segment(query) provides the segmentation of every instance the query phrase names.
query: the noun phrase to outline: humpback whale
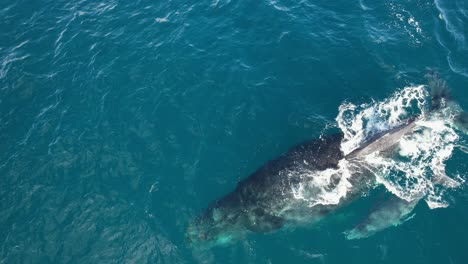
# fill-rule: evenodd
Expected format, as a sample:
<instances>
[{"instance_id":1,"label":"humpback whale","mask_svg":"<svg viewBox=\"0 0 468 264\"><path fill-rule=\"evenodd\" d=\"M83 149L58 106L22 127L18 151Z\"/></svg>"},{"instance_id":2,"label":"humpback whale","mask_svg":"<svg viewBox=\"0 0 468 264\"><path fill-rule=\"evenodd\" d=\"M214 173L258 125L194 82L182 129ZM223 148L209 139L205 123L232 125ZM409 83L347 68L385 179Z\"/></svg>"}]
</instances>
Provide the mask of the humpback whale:
<instances>
[{"instance_id":1,"label":"humpback whale","mask_svg":"<svg viewBox=\"0 0 468 264\"><path fill-rule=\"evenodd\" d=\"M277 158L267 162L248 177L238 183L235 190L210 205L188 228L187 237L190 243L204 242L217 245L231 242L244 237L247 232L264 233L272 232L286 226L294 226L318 222L331 213L349 204L375 187L375 175L364 163L365 156L372 154L389 155L404 136L412 132L420 116L414 116L403 121L400 125L388 130L376 134L346 155L340 147L344 136L340 133L323 136L296 146ZM344 233L348 239L356 239L366 237L403 221L408 218L419 200L408 201L393 195L372 211L359 223ZM300 198L294 191L304 187L311 197L318 197L343 186L349 190L335 202L324 202L319 200L313 204ZM450 100L445 83L439 83L432 94L432 112L443 108L447 100ZM304 182L312 180L326 182L318 187L312 184L304 186ZM339 169L345 164L349 169L349 176ZM326 175L326 179L318 179L319 175Z\"/></svg>"}]
</instances>

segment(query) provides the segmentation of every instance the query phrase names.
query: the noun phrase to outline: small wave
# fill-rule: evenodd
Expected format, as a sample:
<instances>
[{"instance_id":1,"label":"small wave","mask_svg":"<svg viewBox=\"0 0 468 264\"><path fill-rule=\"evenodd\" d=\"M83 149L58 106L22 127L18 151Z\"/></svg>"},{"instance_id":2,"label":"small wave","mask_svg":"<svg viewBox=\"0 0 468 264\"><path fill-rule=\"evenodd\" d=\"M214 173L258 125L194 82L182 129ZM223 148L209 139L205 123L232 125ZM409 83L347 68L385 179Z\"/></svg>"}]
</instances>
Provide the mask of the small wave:
<instances>
[{"instance_id":1,"label":"small wave","mask_svg":"<svg viewBox=\"0 0 468 264\"><path fill-rule=\"evenodd\" d=\"M4 78L7 74L12 65L13 64L17 62L22 61L30 57L31 55L29 54L21 55L17 52L11 52L2 59L0 66L0 79Z\"/></svg>"},{"instance_id":2,"label":"small wave","mask_svg":"<svg viewBox=\"0 0 468 264\"><path fill-rule=\"evenodd\" d=\"M468 69L463 68L463 67L458 65L454 60L450 51L449 52L447 56L447 62L451 70L455 73L462 75L466 77L468 77Z\"/></svg>"},{"instance_id":3,"label":"small wave","mask_svg":"<svg viewBox=\"0 0 468 264\"><path fill-rule=\"evenodd\" d=\"M445 28L452 36L458 44L461 49L466 49L467 45L465 37L464 30L463 30L465 26L460 18L456 16L455 12L450 12L452 10L447 10L443 5L443 3L439 0L435 0L435 5L440 14L439 17L441 19L445 22ZM465 15L463 11L462 11L462 15ZM463 9L462 8L459 10L463 10Z\"/></svg>"},{"instance_id":4,"label":"small wave","mask_svg":"<svg viewBox=\"0 0 468 264\"><path fill-rule=\"evenodd\" d=\"M364 4L363 0L359 0L359 4L362 10L367 11L367 10L371 10L373 9L368 7Z\"/></svg>"},{"instance_id":5,"label":"small wave","mask_svg":"<svg viewBox=\"0 0 468 264\"><path fill-rule=\"evenodd\" d=\"M365 29L366 29L368 34L371 41L375 43L383 43L396 40L388 31L378 26L371 23L366 23L365 25Z\"/></svg>"},{"instance_id":6,"label":"small wave","mask_svg":"<svg viewBox=\"0 0 468 264\"><path fill-rule=\"evenodd\" d=\"M273 0L269 0L269 4L275 9L279 11L285 12L289 12L290 10L290 9L278 3L278 1Z\"/></svg>"}]
</instances>

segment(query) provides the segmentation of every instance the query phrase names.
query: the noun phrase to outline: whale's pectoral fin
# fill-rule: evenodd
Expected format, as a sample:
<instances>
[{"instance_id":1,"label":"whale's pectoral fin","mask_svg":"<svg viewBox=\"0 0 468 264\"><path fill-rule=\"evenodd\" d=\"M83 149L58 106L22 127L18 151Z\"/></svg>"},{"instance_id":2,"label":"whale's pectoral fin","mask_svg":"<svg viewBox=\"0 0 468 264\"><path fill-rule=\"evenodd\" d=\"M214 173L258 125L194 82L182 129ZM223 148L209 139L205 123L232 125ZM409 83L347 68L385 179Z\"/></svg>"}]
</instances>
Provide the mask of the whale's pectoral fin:
<instances>
[{"instance_id":1,"label":"whale's pectoral fin","mask_svg":"<svg viewBox=\"0 0 468 264\"><path fill-rule=\"evenodd\" d=\"M419 200L409 202L396 196L393 195L381 205L374 210L360 223L352 229L345 232L346 238L349 239L358 239L368 237L380 231L392 226L397 226L410 219L414 216L411 213Z\"/></svg>"}]
</instances>

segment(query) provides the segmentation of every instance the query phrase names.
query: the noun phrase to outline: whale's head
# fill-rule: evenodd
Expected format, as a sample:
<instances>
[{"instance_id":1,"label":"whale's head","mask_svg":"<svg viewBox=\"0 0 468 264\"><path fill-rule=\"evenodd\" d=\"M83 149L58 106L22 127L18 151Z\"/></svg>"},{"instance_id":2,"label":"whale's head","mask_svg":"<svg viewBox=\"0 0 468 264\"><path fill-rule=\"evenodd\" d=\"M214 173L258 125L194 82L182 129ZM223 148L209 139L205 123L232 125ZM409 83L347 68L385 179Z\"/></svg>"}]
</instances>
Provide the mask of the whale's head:
<instances>
[{"instance_id":1,"label":"whale's head","mask_svg":"<svg viewBox=\"0 0 468 264\"><path fill-rule=\"evenodd\" d=\"M204 213L197 218L189 225L186 236L188 242L192 245L216 246L229 244L237 240L244 235L245 229L243 226L238 212L224 208L215 206L207 209Z\"/></svg>"}]
</instances>

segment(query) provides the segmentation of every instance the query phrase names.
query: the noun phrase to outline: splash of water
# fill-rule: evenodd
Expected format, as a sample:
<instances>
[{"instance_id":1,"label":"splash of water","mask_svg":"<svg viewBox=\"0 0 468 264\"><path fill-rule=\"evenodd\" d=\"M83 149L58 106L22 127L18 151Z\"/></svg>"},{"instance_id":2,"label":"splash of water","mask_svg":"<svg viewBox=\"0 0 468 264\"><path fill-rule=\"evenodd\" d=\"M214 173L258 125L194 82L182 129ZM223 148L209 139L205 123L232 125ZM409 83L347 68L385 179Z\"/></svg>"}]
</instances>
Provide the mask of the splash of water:
<instances>
[{"instance_id":1,"label":"splash of water","mask_svg":"<svg viewBox=\"0 0 468 264\"><path fill-rule=\"evenodd\" d=\"M339 108L339 113L336 119L338 126L344 135L341 147L345 155L351 152L377 133L394 128L404 123L407 118L419 116L413 132L403 137L391 155L381 155L373 153L364 157L364 165L375 175L376 183L385 186L387 190L401 198L410 201L424 199L430 208L447 207L449 204L445 196L449 190L460 186L465 180L459 176L447 175L445 162L452 156L454 148L460 146L459 138L455 124L455 117L461 110L455 103L451 102L443 109L431 111L430 106L429 93L424 85L403 88L384 100L358 105L350 103L343 103ZM352 175L352 164L342 159L338 169L330 169L312 174L301 172L310 179L293 190L295 198L307 201L311 207L318 204L337 204L341 198L347 195L351 186L348 180ZM341 174L341 182L333 188L327 188L331 183L333 175Z\"/></svg>"},{"instance_id":2,"label":"splash of water","mask_svg":"<svg viewBox=\"0 0 468 264\"><path fill-rule=\"evenodd\" d=\"M417 114L424 114L428 94L424 86L418 86L416 87L407 87L381 102L374 102L367 104L362 104L358 106L351 103L343 103L339 108L339 113L336 119L338 126L344 134L342 149L345 155L349 153L361 145L367 139L379 132L390 129L402 124L405 119Z\"/></svg>"},{"instance_id":3,"label":"splash of water","mask_svg":"<svg viewBox=\"0 0 468 264\"><path fill-rule=\"evenodd\" d=\"M292 189L295 199L299 199L307 202L310 207L320 204L325 205L338 204L340 200L352 186L348 180L351 176L349 168L348 161L342 159L338 165L338 169L332 169L332 168L317 172L303 171L295 172L301 174L300 176L307 179ZM339 182L331 188L328 186L333 185L333 179L339 174L341 178Z\"/></svg>"},{"instance_id":4,"label":"splash of water","mask_svg":"<svg viewBox=\"0 0 468 264\"><path fill-rule=\"evenodd\" d=\"M382 184L391 192L399 197L408 201L419 199L424 199L430 208L448 207L448 202L444 196L449 189L458 187L464 181L460 176L450 177L446 174L445 162L450 158L459 139L454 123L455 118L459 109L454 103L448 104L445 108L435 111L429 111L428 93L425 86L413 86L404 88L381 102L375 102L358 106L348 103L341 105L337 119L338 125L345 135L342 145L343 152L348 153L358 146L367 138L378 132L398 126L407 118L416 115L420 116L412 133L405 136L400 140L396 153L391 156L384 156L374 153L364 158L366 162L375 175L378 183Z\"/></svg>"}]
</instances>

